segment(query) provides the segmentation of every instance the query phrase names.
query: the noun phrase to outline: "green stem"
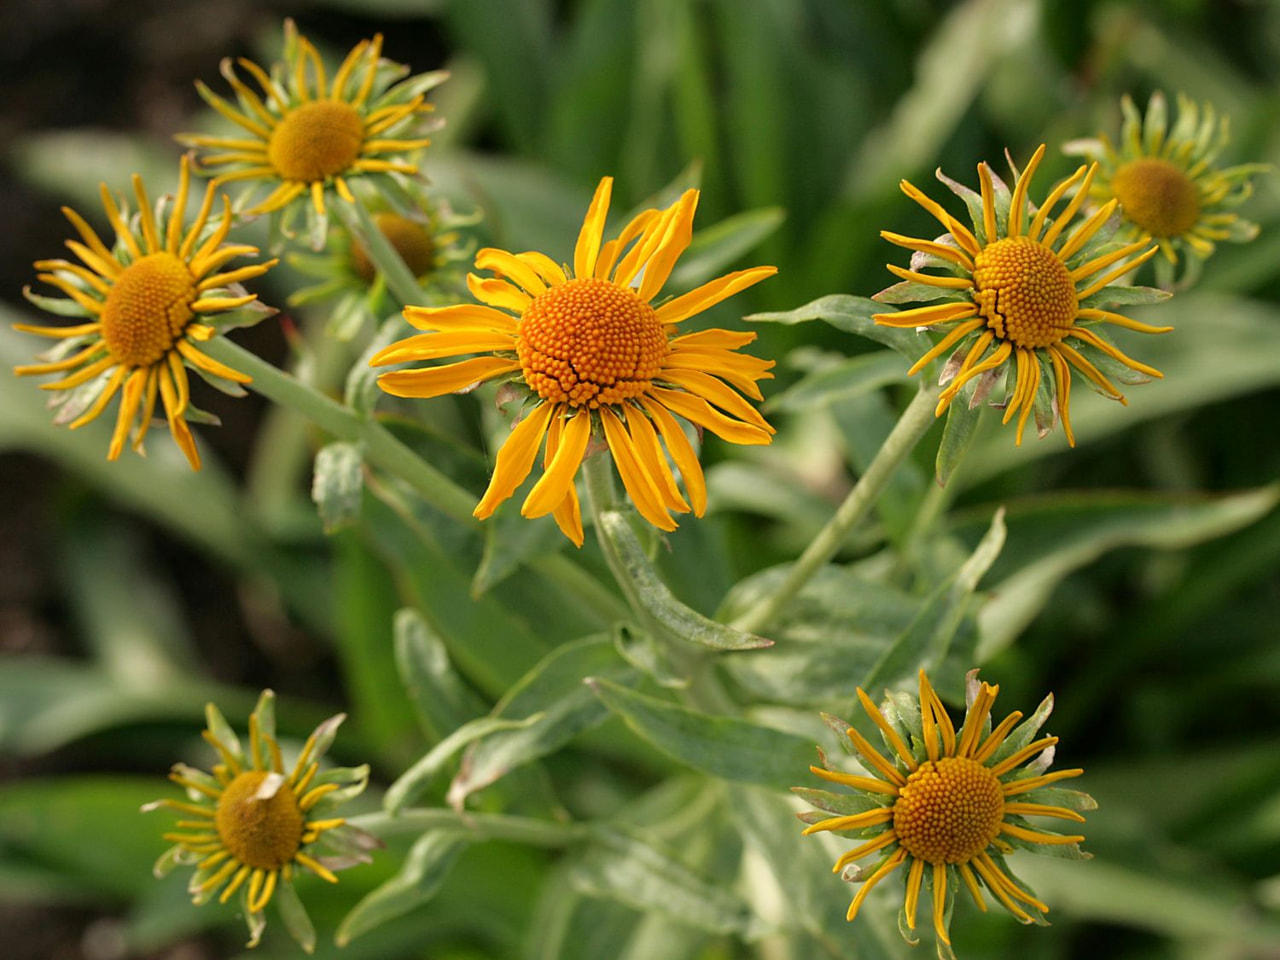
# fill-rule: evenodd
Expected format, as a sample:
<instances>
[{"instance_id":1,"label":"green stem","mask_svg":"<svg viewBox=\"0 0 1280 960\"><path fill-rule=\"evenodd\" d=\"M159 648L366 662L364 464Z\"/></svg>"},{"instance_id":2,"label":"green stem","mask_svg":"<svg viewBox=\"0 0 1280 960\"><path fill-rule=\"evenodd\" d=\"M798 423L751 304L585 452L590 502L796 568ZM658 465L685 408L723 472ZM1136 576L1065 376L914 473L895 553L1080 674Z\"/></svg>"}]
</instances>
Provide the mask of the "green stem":
<instances>
[{"instance_id":1,"label":"green stem","mask_svg":"<svg viewBox=\"0 0 1280 960\"><path fill-rule=\"evenodd\" d=\"M308 435L309 421L297 411L287 407L274 406L269 408L256 441L246 484L252 508L268 529L278 529L282 520L290 516L290 508L298 504L301 478L308 470L312 453ZM321 391L339 381L351 359L347 345L323 335L313 346L313 382Z\"/></svg>"},{"instance_id":2,"label":"green stem","mask_svg":"<svg viewBox=\"0 0 1280 960\"><path fill-rule=\"evenodd\" d=\"M404 305L423 303L424 296L421 286L401 257L374 222L372 216L358 198L353 205L337 198L333 206L346 227L362 243L371 260L381 273L391 294Z\"/></svg>"},{"instance_id":3,"label":"green stem","mask_svg":"<svg viewBox=\"0 0 1280 960\"><path fill-rule=\"evenodd\" d=\"M588 501L594 518L598 541L611 571L639 625L661 644L674 672L689 678L689 685L681 691L681 697L688 705L709 713L734 714L737 706L721 686L710 661L679 638L672 638L668 629L648 611L616 543L607 533L601 518L605 512L616 509L616 493L610 459L600 454L585 460L583 466Z\"/></svg>"},{"instance_id":4,"label":"green stem","mask_svg":"<svg viewBox=\"0 0 1280 960\"><path fill-rule=\"evenodd\" d=\"M583 467L588 502L590 506L599 544L615 580L622 591L631 611L644 627L657 638L664 634L660 625L654 623L642 604L636 588L614 543L604 532L604 526L599 519L603 512L614 509L616 494L610 458L599 453L584 460Z\"/></svg>"},{"instance_id":5,"label":"green stem","mask_svg":"<svg viewBox=\"0 0 1280 960\"><path fill-rule=\"evenodd\" d=\"M467 811L464 815L447 809L426 808L405 810L393 815L383 811L350 818L348 823L382 838L408 834L417 835L433 829L453 829L475 834L477 839L506 841L547 848L561 848L580 842L588 836L591 827L584 824L561 823L524 817Z\"/></svg>"},{"instance_id":6,"label":"green stem","mask_svg":"<svg viewBox=\"0 0 1280 960\"><path fill-rule=\"evenodd\" d=\"M913 399L843 503L794 564L774 592L757 603L734 621L731 626L746 632L758 632L766 628L813 576L838 552L852 530L868 513L897 469L935 422L934 412L940 389L927 381Z\"/></svg>"},{"instance_id":7,"label":"green stem","mask_svg":"<svg viewBox=\"0 0 1280 960\"><path fill-rule=\"evenodd\" d=\"M251 388L268 399L301 413L321 428L339 439L363 444L366 461L399 477L414 488L423 500L467 526L475 526L479 524L472 514L475 497L425 461L373 419L366 419L222 336L201 345L207 355L252 377Z\"/></svg>"}]
</instances>

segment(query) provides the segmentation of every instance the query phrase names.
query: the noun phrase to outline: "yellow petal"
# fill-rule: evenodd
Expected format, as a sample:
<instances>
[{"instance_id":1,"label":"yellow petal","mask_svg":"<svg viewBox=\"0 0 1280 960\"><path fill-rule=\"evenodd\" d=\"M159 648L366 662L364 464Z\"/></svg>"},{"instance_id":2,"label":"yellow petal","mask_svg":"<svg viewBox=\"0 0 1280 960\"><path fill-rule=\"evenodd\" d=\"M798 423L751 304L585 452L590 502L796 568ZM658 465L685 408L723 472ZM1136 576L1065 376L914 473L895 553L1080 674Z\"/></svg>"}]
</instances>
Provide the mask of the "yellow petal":
<instances>
[{"instance_id":1,"label":"yellow petal","mask_svg":"<svg viewBox=\"0 0 1280 960\"><path fill-rule=\"evenodd\" d=\"M574 275L578 278L587 278L593 275L602 239L603 229L610 203L613 178L605 176L599 183L585 217L575 246L574 261Z\"/></svg>"},{"instance_id":2,"label":"yellow petal","mask_svg":"<svg viewBox=\"0 0 1280 960\"><path fill-rule=\"evenodd\" d=\"M474 515L482 520L491 516L496 507L511 496L529 474L553 413L557 408L555 404L541 403L516 425L499 450L490 484L474 511Z\"/></svg>"},{"instance_id":3,"label":"yellow petal","mask_svg":"<svg viewBox=\"0 0 1280 960\"><path fill-rule=\"evenodd\" d=\"M657 319L664 324L677 323L706 310L740 291L776 274L778 268L770 266L761 266L735 272L707 283L662 305L656 310Z\"/></svg>"},{"instance_id":4,"label":"yellow petal","mask_svg":"<svg viewBox=\"0 0 1280 960\"><path fill-rule=\"evenodd\" d=\"M519 369L518 361L494 357L481 357L441 366L384 373L378 377L378 384L386 392L396 396L423 398L435 397L461 390L478 382Z\"/></svg>"},{"instance_id":5,"label":"yellow petal","mask_svg":"<svg viewBox=\"0 0 1280 960\"><path fill-rule=\"evenodd\" d=\"M524 502L521 512L525 517L536 518L552 512L566 499L580 465L590 437L591 427L590 414L586 408L581 408L564 426L555 452L546 468Z\"/></svg>"}]
</instances>

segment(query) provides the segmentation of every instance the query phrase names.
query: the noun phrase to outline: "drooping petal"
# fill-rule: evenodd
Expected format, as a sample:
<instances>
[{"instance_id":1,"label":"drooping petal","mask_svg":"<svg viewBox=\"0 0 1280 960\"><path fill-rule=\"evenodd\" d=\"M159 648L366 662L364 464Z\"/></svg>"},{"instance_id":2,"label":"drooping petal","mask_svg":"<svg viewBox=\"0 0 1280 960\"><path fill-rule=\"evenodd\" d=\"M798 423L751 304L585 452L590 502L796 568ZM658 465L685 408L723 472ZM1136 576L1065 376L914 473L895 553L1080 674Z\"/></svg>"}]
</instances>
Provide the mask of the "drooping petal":
<instances>
[{"instance_id":1,"label":"drooping petal","mask_svg":"<svg viewBox=\"0 0 1280 960\"><path fill-rule=\"evenodd\" d=\"M458 391L484 380L520 369L519 361L495 357L479 357L446 365L409 370L394 371L382 374L378 378L379 385L385 392L402 397L430 398Z\"/></svg>"},{"instance_id":2,"label":"drooping petal","mask_svg":"<svg viewBox=\"0 0 1280 960\"><path fill-rule=\"evenodd\" d=\"M476 517L483 520L491 516L497 506L510 497L529 474L553 414L558 408L554 404L540 403L522 420L515 426L499 450L490 484L473 512Z\"/></svg>"}]
</instances>

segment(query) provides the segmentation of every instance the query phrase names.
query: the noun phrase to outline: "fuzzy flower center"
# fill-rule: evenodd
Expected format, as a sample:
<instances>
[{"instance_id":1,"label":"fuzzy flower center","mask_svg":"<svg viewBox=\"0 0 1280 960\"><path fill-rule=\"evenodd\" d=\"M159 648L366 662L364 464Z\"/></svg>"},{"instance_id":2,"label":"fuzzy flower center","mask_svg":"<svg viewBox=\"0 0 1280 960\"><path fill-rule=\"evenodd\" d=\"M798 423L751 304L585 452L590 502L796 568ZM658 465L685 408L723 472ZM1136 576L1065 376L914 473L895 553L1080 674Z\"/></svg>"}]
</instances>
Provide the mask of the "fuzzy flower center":
<instances>
[{"instance_id":1,"label":"fuzzy flower center","mask_svg":"<svg viewBox=\"0 0 1280 960\"><path fill-rule=\"evenodd\" d=\"M162 359L170 350L193 316L191 305L196 300L196 287L187 264L172 253L162 252L142 257L127 267L115 280L106 297L101 313L102 335L112 356L122 365L128 367L148 366Z\"/></svg>"},{"instance_id":2,"label":"fuzzy flower center","mask_svg":"<svg viewBox=\"0 0 1280 960\"><path fill-rule=\"evenodd\" d=\"M421 277L429 274L435 263L435 245L430 230L423 224L395 213L383 212L374 215L373 219L376 226L404 261L415 277ZM352 265L358 275L367 282L372 282L377 271L366 250L359 242L353 242L351 250Z\"/></svg>"},{"instance_id":3,"label":"fuzzy flower center","mask_svg":"<svg viewBox=\"0 0 1280 960\"><path fill-rule=\"evenodd\" d=\"M335 101L315 101L298 106L286 114L272 133L268 145L268 158L281 178L287 181L313 182L322 181L349 168L359 157L364 141L364 124L359 112L347 103Z\"/></svg>"},{"instance_id":4,"label":"fuzzy flower center","mask_svg":"<svg viewBox=\"0 0 1280 960\"><path fill-rule=\"evenodd\" d=\"M548 401L595 408L642 395L647 391L670 350L667 334L651 306L630 289L600 279L576 279L554 287L536 297L522 313L517 350L527 385Z\"/></svg>"},{"instance_id":5,"label":"fuzzy flower center","mask_svg":"<svg viewBox=\"0 0 1280 960\"><path fill-rule=\"evenodd\" d=\"M1029 237L1020 236L1002 239L984 248L975 258L973 277L975 284L974 298L988 326L999 338L1024 348L1046 347L1063 339L1070 331L1078 312L1078 301L1075 286L1066 265L1054 251Z\"/></svg>"},{"instance_id":6,"label":"fuzzy flower center","mask_svg":"<svg viewBox=\"0 0 1280 960\"><path fill-rule=\"evenodd\" d=\"M1121 205L1125 216L1139 228L1155 237L1177 237L1187 232L1198 222L1201 210L1199 194L1195 184L1184 172L1168 161L1156 158L1145 157L1126 163L1117 170L1112 179L1111 190Z\"/></svg>"},{"instance_id":7,"label":"fuzzy flower center","mask_svg":"<svg viewBox=\"0 0 1280 960\"><path fill-rule=\"evenodd\" d=\"M246 771L235 777L222 793L216 808L216 827L223 844L240 863L256 869L275 870L292 861L300 846L306 820L293 789L280 774L263 771Z\"/></svg>"},{"instance_id":8,"label":"fuzzy flower center","mask_svg":"<svg viewBox=\"0 0 1280 960\"><path fill-rule=\"evenodd\" d=\"M893 823L899 843L913 856L930 863L965 863L980 854L998 835L1004 812L1004 800L1000 780L985 766L969 758L945 757L923 763L907 779L894 806Z\"/></svg>"}]
</instances>

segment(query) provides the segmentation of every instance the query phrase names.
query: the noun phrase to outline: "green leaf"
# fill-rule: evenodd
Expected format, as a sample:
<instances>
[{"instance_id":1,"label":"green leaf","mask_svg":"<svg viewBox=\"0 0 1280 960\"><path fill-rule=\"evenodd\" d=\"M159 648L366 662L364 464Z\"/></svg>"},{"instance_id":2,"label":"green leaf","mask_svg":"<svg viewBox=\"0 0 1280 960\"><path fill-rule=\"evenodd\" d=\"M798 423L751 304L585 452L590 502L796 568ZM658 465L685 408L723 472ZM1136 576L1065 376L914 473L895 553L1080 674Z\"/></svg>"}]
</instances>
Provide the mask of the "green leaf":
<instances>
[{"instance_id":1,"label":"green leaf","mask_svg":"<svg viewBox=\"0 0 1280 960\"><path fill-rule=\"evenodd\" d=\"M795 704L846 699L892 644L919 615L922 601L888 584L876 582L847 567L829 566L821 568L781 612L771 631L779 643L769 650L726 657L724 661L734 680L759 698ZM771 595L787 573L789 564L763 571L738 583L729 594L718 614L728 620L751 608L759 598Z\"/></svg>"},{"instance_id":2,"label":"green leaf","mask_svg":"<svg viewBox=\"0 0 1280 960\"><path fill-rule=\"evenodd\" d=\"M101 669L78 662L30 655L0 657L0 755L32 756L55 750L84 737L129 724L173 720L200 725L203 721L203 704L214 700L239 716L247 715L253 704L252 697L241 690L205 682L178 680L151 688L122 683Z\"/></svg>"},{"instance_id":3,"label":"green leaf","mask_svg":"<svg viewBox=\"0 0 1280 960\"><path fill-rule=\"evenodd\" d=\"M1183 871L1155 870L1150 863L1135 867L1098 857L1086 865L1048 858L1019 856L1017 872L1030 881L1055 908L1079 918L1144 929L1163 937L1187 938L1193 941L1251 945L1266 951L1280 939L1280 924L1273 918L1252 910L1242 915L1238 908L1246 892L1223 876L1208 884L1201 872L1190 876Z\"/></svg>"},{"instance_id":4,"label":"green leaf","mask_svg":"<svg viewBox=\"0 0 1280 960\"><path fill-rule=\"evenodd\" d=\"M676 760L716 777L786 789L806 770L813 757L814 743L799 736L737 718L707 715L633 691L603 678L593 678L587 681L588 686L608 709L621 717L636 734Z\"/></svg>"},{"instance_id":5,"label":"green leaf","mask_svg":"<svg viewBox=\"0 0 1280 960\"><path fill-rule=\"evenodd\" d=\"M766 405L766 411L799 412L870 392L893 383L907 380L906 368L899 357L888 351L878 351L842 360L834 365L826 365L814 372L808 374L787 390L773 396Z\"/></svg>"},{"instance_id":6,"label":"green leaf","mask_svg":"<svg viewBox=\"0 0 1280 960\"><path fill-rule=\"evenodd\" d=\"M325 533L329 534L354 525L359 519L363 495L363 451L361 445L343 442L333 442L322 448L316 455L311 495L317 506Z\"/></svg>"},{"instance_id":7,"label":"green leaf","mask_svg":"<svg viewBox=\"0 0 1280 960\"><path fill-rule=\"evenodd\" d=\"M469 795L499 780L510 771L559 749L584 730L598 725L608 716L606 711L581 683L586 677L603 676L633 683L638 673L621 658L609 637L591 637L558 647L512 687L494 709L492 718L506 722L528 720L515 729L495 731L469 746L460 771L450 785L447 800L459 810Z\"/></svg>"},{"instance_id":8,"label":"green leaf","mask_svg":"<svg viewBox=\"0 0 1280 960\"><path fill-rule=\"evenodd\" d=\"M414 709L423 732L431 741L438 741L449 731L485 712L485 705L481 698L464 683L452 666L446 645L418 611L405 607L396 613L394 621L395 661L406 693Z\"/></svg>"},{"instance_id":9,"label":"green leaf","mask_svg":"<svg viewBox=\"0 0 1280 960\"><path fill-rule=\"evenodd\" d=\"M999 52L1031 44L1037 21L1029 0L987 0L950 8L950 13L930 31L927 43L920 50L913 69L914 85L896 102L890 121L863 139L863 149L850 169L847 190L857 197L877 193L906 174L930 166L957 126L963 121L990 72L1000 59Z\"/></svg>"},{"instance_id":10,"label":"green leaf","mask_svg":"<svg viewBox=\"0 0 1280 960\"><path fill-rule=\"evenodd\" d=\"M0 864L46 869L56 875L58 884L72 885L100 902L113 904L138 895L155 881L151 872L152 863L166 845L159 835L173 828L173 813L142 815L139 807L164 795L179 796L179 789L159 778L75 775L53 779L12 782L0 789Z\"/></svg>"},{"instance_id":11,"label":"green leaf","mask_svg":"<svg viewBox=\"0 0 1280 960\"><path fill-rule=\"evenodd\" d=\"M603 511L599 518L602 533L611 542L645 612L674 639L722 650L738 650L757 649L770 646L772 641L736 630L724 624L710 620L677 600L653 567L624 515L616 511Z\"/></svg>"},{"instance_id":12,"label":"green leaf","mask_svg":"<svg viewBox=\"0 0 1280 960\"><path fill-rule=\"evenodd\" d=\"M1003 546L1006 536L1004 509L996 510L988 530L972 554L957 571L930 594L917 616L903 634L888 648L859 685L866 690L877 690L883 687L893 687L913 678L919 669L936 667L943 660L962 621L978 583L991 567Z\"/></svg>"},{"instance_id":13,"label":"green leaf","mask_svg":"<svg viewBox=\"0 0 1280 960\"><path fill-rule=\"evenodd\" d=\"M659 848L654 840L639 833L601 827L594 832L595 843L572 869L570 877L573 888L580 894L616 900L641 911L655 911L677 922L720 934L733 934L750 939L754 926L752 914L747 904L720 884L711 882L696 875L666 851Z\"/></svg>"},{"instance_id":14,"label":"green leaf","mask_svg":"<svg viewBox=\"0 0 1280 960\"><path fill-rule=\"evenodd\" d=\"M470 842L461 831L440 830L426 833L414 844L397 875L366 896L344 917L335 935L335 940L340 947L363 934L430 901L440 889L458 857Z\"/></svg>"},{"instance_id":15,"label":"green leaf","mask_svg":"<svg viewBox=\"0 0 1280 960\"><path fill-rule=\"evenodd\" d=\"M921 355L921 338L911 331L878 325L871 319L873 314L894 312L892 308L863 297L844 295L828 295L790 311L756 313L743 318L748 322L774 322L789 325L820 319L841 331L858 335L892 348L913 362Z\"/></svg>"},{"instance_id":16,"label":"green leaf","mask_svg":"<svg viewBox=\"0 0 1280 960\"><path fill-rule=\"evenodd\" d=\"M384 806L391 813L397 813L420 796L442 771L449 760L470 743L499 732L525 729L541 721L544 715L537 713L523 719L506 719L499 717L481 717L463 724L443 739L396 780L388 789L384 798Z\"/></svg>"},{"instance_id":17,"label":"green leaf","mask_svg":"<svg viewBox=\"0 0 1280 960\"><path fill-rule=\"evenodd\" d=\"M1271 511L1280 500L1280 484L1241 493L1216 497L1134 493L1103 493L1059 494L1008 504L1009 547L993 574L992 598L977 615L981 637L977 660L982 663L1009 645L1048 604L1056 587L1068 574L1087 565L1109 551L1122 546L1143 546L1167 550L1184 548L1245 527Z\"/></svg>"},{"instance_id":18,"label":"green leaf","mask_svg":"<svg viewBox=\"0 0 1280 960\"><path fill-rule=\"evenodd\" d=\"M478 600L491 588L531 561L558 551L568 542L550 516L532 519L523 517L515 506L521 499L521 492L517 491L507 509L500 509L485 525L484 553L471 584L471 595ZM526 488L532 488L533 477L526 481Z\"/></svg>"}]
</instances>

